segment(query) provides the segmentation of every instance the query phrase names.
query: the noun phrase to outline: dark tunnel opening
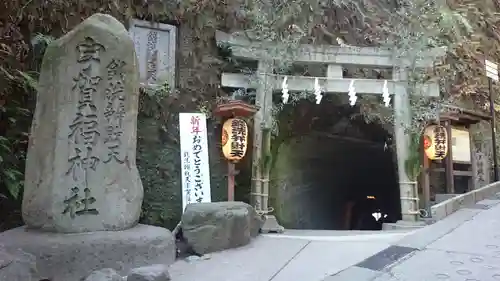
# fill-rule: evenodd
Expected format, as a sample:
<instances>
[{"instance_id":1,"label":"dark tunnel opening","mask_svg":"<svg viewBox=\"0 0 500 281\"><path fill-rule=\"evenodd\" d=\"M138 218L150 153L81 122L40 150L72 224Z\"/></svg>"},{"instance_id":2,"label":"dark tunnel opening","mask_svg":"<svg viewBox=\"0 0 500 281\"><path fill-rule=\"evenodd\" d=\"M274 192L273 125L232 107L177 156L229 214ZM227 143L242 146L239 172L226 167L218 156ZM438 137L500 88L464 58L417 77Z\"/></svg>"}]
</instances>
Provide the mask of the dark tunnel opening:
<instances>
[{"instance_id":1,"label":"dark tunnel opening","mask_svg":"<svg viewBox=\"0 0 500 281\"><path fill-rule=\"evenodd\" d=\"M287 143L288 148L282 154L278 153L278 165L285 165L289 175L276 186L277 194L274 204L278 207L278 217L287 229L357 230L381 230L383 222L395 222L401 218L398 181L390 134L378 123L367 124L362 117L352 117L357 109L346 106L324 105L311 111L311 105L306 102L294 108L294 129L295 137ZM312 123L307 130L300 130L300 123L307 124Z\"/></svg>"}]
</instances>

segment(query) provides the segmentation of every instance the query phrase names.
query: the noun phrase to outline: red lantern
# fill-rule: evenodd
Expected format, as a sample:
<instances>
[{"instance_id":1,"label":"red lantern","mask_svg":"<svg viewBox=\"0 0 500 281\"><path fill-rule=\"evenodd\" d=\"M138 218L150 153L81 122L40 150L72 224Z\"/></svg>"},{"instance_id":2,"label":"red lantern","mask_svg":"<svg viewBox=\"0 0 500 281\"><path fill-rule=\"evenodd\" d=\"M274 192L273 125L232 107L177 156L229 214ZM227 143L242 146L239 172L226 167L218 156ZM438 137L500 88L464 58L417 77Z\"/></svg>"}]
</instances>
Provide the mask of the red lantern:
<instances>
[{"instance_id":1,"label":"red lantern","mask_svg":"<svg viewBox=\"0 0 500 281\"><path fill-rule=\"evenodd\" d=\"M259 109L259 107L251 105L239 100L232 100L223 104L219 104L214 111L214 115L226 119L223 127L221 139L222 149L226 157L231 153L231 143L235 143L231 138L233 137L232 132L231 121L228 122L227 118L252 117ZM233 159L229 159L228 164L228 201L234 201L234 188L235 166L234 162L239 160L245 155L248 136L248 129L247 125L244 121L245 135L244 150L239 152L243 152L241 157L236 157Z\"/></svg>"}]
</instances>

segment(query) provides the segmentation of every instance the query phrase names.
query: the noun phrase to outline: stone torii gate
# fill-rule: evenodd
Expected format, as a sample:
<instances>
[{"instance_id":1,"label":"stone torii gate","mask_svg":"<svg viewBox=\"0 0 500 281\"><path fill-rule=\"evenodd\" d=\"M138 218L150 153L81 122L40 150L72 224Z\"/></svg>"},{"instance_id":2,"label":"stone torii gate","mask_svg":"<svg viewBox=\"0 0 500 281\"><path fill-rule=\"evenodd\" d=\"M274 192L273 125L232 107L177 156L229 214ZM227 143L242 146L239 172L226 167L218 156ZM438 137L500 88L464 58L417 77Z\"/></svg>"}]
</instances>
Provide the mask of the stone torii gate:
<instances>
[{"instance_id":1,"label":"stone torii gate","mask_svg":"<svg viewBox=\"0 0 500 281\"><path fill-rule=\"evenodd\" d=\"M313 90L317 78L324 94L337 93L348 93L350 83L354 79L356 94L369 94L382 95L384 86L384 80L343 78L342 66L349 66L394 69L392 80L387 80L387 87L393 99L395 123L394 134L396 145L397 163L400 193L402 217L403 221L414 222L419 219L417 183L410 181L405 171L405 162L408 157L409 137L402 124L411 124L411 114L408 90L408 76L410 67L419 68L431 67L436 58L444 54L444 49L437 49L420 56L418 60L396 58L393 50L370 47L350 47L301 45L294 54L293 59L294 63L328 65L326 77L287 76L288 91L297 91L301 92ZM272 128L272 95L274 91L281 91L284 75L275 75L268 63L261 58L269 58L271 50L278 49L279 45L266 45L256 42L252 42L242 37L217 31L216 38L218 44L229 46L234 58L257 61L258 65L257 73L252 74L234 73L223 73L221 79L221 87L256 89L256 105L261 107L254 120L255 124L261 124L261 128ZM254 133L253 164L252 171L253 180L252 191L253 203L257 210L265 213L268 209L269 175L262 175L259 166L261 154L262 138L262 130L256 129ZM438 97L440 93L439 86L437 82L416 85L414 92L419 95L431 97Z\"/></svg>"}]
</instances>

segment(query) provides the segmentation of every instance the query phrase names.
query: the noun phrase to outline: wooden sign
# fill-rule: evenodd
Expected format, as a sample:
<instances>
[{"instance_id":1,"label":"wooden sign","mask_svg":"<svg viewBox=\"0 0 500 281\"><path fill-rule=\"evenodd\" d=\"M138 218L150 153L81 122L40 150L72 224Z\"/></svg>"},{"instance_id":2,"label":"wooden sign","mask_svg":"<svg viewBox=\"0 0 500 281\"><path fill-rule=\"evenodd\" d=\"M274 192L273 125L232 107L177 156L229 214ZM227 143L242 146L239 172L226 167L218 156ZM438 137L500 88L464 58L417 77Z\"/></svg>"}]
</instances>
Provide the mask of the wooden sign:
<instances>
[{"instance_id":1,"label":"wooden sign","mask_svg":"<svg viewBox=\"0 0 500 281\"><path fill-rule=\"evenodd\" d=\"M171 25L133 19L130 23L129 33L133 40L137 57L137 62L139 70L141 86L159 86L166 81L171 88L175 87L175 63L177 27Z\"/></svg>"},{"instance_id":2,"label":"wooden sign","mask_svg":"<svg viewBox=\"0 0 500 281\"><path fill-rule=\"evenodd\" d=\"M457 162L466 163L471 163L471 153L470 134L468 130L464 128L455 127L451 129L451 133L452 153L453 161Z\"/></svg>"},{"instance_id":3,"label":"wooden sign","mask_svg":"<svg viewBox=\"0 0 500 281\"><path fill-rule=\"evenodd\" d=\"M446 129L444 126L436 125L429 125L424 131L423 143L425 152L427 157L432 160L441 160L445 158L447 154L448 148L448 137Z\"/></svg>"},{"instance_id":4,"label":"wooden sign","mask_svg":"<svg viewBox=\"0 0 500 281\"><path fill-rule=\"evenodd\" d=\"M224 155L226 159L233 162L237 162L245 156L247 148L248 136L248 127L245 121L241 119L236 118L232 118L225 121L222 131L222 150Z\"/></svg>"}]
</instances>

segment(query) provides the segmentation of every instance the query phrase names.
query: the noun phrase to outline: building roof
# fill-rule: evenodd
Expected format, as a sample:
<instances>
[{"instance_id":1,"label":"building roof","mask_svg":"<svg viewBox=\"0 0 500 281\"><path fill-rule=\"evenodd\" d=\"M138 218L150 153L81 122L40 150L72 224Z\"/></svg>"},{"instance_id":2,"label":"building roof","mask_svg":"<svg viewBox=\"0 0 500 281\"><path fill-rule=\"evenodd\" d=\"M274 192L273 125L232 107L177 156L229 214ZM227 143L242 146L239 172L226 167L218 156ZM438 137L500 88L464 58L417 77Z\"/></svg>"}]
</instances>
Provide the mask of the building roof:
<instances>
[{"instance_id":1,"label":"building roof","mask_svg":"<svg viewBox=\"0 0 500 281\"><path fill-rule=\"evenodd\" d=\"M483 112L478 111L459 107L450 105L445 105L443 106L447 111L440 114L440 119L449 120L466 125L472 125L480 122L481 121L487 121L491 120L491 116Z\"/></svg>"}]
</instances>

